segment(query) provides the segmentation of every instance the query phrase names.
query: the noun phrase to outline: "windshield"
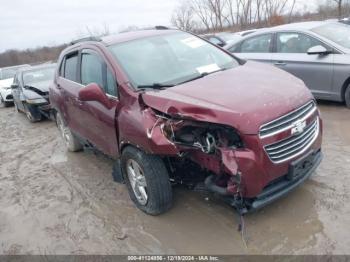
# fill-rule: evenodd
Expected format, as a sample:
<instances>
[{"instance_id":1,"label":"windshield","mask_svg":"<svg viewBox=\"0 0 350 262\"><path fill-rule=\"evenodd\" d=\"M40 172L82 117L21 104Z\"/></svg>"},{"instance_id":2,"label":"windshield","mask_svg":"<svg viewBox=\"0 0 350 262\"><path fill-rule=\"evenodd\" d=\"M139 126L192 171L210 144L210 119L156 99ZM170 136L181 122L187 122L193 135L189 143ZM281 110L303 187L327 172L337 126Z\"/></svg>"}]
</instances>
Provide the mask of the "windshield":
<instances>
[{"instance_id":1,"label":"windshield","mask_svg":"<svg viewBox=\"0 0 350 262\"><path fill-rule=\"evenodd\" d=\"M125 71L131 80L132 84L136 87L140 86L165 85L176 85L194 79L199 76L234 67L239 64L234 58L217 48L203 40L187 33L180 32L171 34L164 35L140 39L111 46L110 49Z\"/></svg>"},{"instance_id":2,"label":"windshield","mask_svg":"<svg viewBox=\"0 0 350 262\"><path fill-rule=\"evenodd\" d=\"M29 86L35 83L46 81L53 80L55 69L55 67L49 67L47 68L42 68L34 70L27 71L23 72L23 82L25 86Z\"/></svg>"},{"instance_id":3,"label":"windshield","mask_svg":"<svg viewBox=\"0 0 350 262\"><path fill-rule=\"evenodd\" d=\"M325 25L318 27L317 27L311 30L312 31L336 43L346 48L350 48L350 26L345 24L337 23L333 23Z\"/></svg>"}]
</instances>

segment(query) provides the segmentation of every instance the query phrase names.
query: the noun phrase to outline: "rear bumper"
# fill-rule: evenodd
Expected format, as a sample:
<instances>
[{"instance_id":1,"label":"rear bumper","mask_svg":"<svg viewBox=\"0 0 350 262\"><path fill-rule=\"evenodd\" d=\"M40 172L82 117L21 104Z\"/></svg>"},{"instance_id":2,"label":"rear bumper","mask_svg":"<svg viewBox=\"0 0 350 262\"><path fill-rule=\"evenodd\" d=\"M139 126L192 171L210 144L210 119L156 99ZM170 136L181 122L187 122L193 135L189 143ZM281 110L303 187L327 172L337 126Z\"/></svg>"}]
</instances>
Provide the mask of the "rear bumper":
<instances>
[{"instance_id":1,"label":"rear bumper","mask_svg":"<svg viewBox=\"0 0 350 262\"><path fill-rule=\"evenodd\" d=\"M230 197L225 198L225 201L231 205L239 209L241 214L252 212L264 207L269 204L286 195L300 185L306 181L315 171L319 165L323 157L321 150L317 151L311 151L307 156L308 166L300 171L298 176L293 179L289 178L289 173L267 185L261 193L257 197L253 198L246 198L238 204L237 199Z\"/></svg>"}]
</instances>

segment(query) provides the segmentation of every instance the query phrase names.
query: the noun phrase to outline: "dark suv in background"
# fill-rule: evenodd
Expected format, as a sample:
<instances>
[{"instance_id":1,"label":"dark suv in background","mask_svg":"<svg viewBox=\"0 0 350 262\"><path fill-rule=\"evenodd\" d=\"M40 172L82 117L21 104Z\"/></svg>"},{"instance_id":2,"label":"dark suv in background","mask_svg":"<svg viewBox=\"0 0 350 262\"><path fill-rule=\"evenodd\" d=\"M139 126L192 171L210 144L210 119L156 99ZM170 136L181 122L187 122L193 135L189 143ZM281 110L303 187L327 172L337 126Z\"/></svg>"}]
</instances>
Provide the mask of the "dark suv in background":
<instances>
[{"instance_id":1,"label":"dark suv in background","mask_svg":"<svg viewBox=\"0 0 350 262\"><path fill-rule=\"evenodd\" d=\"M116 159L113 174L116 181L126 183L131 198L140 209L149 214L156 215L168 210L172 203L172 183L204 184L206 189L215 193L243 213L260 208L289 192L308 178L322 160L321 145L322 123L314 98L301 80L283 71L268 65L240 60L210 43L191 34L175 30L146 30L99 38L93 38L75 42L63 51L59 59L55 79L50 91L50 100L56 116L57 124L69 151L79 151L85 146L93 147Z\"/></svg>"}]
</instances>

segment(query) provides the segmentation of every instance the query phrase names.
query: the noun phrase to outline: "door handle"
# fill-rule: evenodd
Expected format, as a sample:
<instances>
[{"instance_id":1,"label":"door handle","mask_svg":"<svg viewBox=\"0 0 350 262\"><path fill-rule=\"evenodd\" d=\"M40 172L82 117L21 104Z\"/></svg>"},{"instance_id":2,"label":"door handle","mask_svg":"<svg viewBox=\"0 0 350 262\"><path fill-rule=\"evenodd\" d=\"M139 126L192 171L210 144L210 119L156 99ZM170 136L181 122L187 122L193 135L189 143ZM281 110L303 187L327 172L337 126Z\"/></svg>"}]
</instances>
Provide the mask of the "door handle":
<instances>
[{"instance_id":1,"label":"door handle","mask_svg":"<svg viewBox=\"0 0 350 262\"><path fill-rule=\"evenodd\" d=\"M283 66L287 65L287 63L282 61L279 61L274 63L276 66Z\"/></svg>"}]
</instances>

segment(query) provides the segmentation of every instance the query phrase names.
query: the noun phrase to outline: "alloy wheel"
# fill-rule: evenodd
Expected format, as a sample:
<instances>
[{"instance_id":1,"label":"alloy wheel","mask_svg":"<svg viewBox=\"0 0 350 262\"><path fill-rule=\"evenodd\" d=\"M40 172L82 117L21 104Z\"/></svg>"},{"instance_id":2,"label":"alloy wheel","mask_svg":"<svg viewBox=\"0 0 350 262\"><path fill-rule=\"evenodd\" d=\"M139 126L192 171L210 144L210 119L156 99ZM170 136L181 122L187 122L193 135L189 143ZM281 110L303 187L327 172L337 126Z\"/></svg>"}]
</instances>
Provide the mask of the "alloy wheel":
<instances>
[{"instance_id":1,"label":"alloy wheel","mask_svg":"<svg viewBox=\"0 0 350 262\"><path fill-rule=\"evenodd\" d=\"M141 167L140 166L135 160L129 159L126 165L127 173L130 183L131 186L135 195L135 196L140 204L141 205L145 206L146 205L148 200L147 187L146 179L144 175L144 173Z\"/></svg>"}]
</instances>

